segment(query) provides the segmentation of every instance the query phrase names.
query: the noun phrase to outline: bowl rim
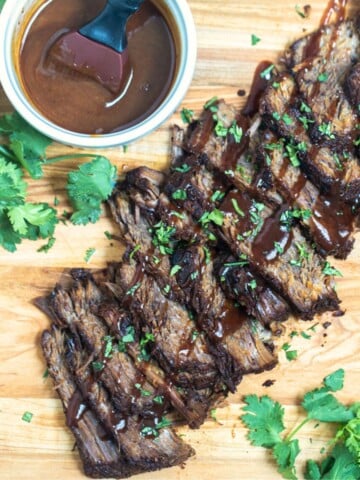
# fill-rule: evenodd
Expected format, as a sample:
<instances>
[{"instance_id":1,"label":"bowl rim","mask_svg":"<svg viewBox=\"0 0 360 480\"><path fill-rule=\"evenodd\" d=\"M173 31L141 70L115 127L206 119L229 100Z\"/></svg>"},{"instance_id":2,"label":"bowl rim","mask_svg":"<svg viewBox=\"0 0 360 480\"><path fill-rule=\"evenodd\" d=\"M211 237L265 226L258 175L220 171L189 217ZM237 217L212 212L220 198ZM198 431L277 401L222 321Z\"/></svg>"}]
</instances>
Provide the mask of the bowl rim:
<instances>
[{"instance_id":1,"label":"bowl rim","mask_svg":"<svg viewBox=\"0 0 360 480\"><path fill-rule=\"evenodd\" d=\"M34 4L37 0L17 0L16 5L12 2L6 2L0 14L0 69L2 73L0 81L7 97L14 108L28 123L48 137L60 143L77 147L90 148L105 148L126 145L152 132L168 119L176 110L184 98L191 83L195 69L197 54L197 40L195 24L190 8L186 0L164 0L166 5L178 27L181 47L180 52L180 59L176 78L167 96L158 108L148 117L139 123L121 131L103 134L85 134L71 131L59 126L45 118L29 101L21 86L14 68L12 48L15 33L25 12ZM45 4L50 0L44 0Z\"/></svg>"}]
</instances>

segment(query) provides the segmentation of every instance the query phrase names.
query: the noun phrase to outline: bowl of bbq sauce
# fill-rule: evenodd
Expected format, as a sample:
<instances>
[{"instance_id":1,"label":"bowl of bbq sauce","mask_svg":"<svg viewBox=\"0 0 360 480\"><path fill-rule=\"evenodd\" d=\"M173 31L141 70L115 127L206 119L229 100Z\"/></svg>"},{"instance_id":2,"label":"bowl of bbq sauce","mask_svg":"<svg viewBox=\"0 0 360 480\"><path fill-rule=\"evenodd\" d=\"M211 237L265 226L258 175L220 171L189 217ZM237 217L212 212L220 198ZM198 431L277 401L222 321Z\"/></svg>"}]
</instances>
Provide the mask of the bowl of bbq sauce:
<instances>
[{"instance_id":1,"label":"bowl of bbq sauce","mask_svg":"<svg viewBox=\"0 0 360 480\"><path fill-rule=\"evenodd\" d=\"M177 109L189 87L194 73L196 58L196 32L192 16L186 0L144 0L139 10L128 20L127 27L128 51L132 74L125 90L118 95L110 91L98 81L49 62L48 53L55 40L64 32L76 30L96 16L105 6L106 0L18 0L14 2L7 1L0 15L0 80L7 96L17 112L34 127L54 140L68 145L90 148L104 148L131 143L155 130Z\"/></svg>"}]
</instances>

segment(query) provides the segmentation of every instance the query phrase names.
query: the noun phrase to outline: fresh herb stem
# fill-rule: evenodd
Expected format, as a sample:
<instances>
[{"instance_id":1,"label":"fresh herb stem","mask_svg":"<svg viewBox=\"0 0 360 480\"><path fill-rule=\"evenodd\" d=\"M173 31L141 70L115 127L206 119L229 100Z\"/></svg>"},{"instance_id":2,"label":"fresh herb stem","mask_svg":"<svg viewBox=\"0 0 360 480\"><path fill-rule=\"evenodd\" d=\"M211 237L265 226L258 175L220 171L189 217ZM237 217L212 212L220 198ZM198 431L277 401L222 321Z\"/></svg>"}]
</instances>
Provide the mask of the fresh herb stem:
<instances>
[{"instance_id":1,"label":"fresh herb stem","mask_svg":"<svg viewBox=\"0 0 360 480\"><path fill-rule=\"evenodd\" d=\"M82 158L96 158L100 156L97 154L84 153L84 154L79 153L77 154L69 154L52 157L43 161L42 163L43 165L47 165L59 162L60 161L71 159Z\"/></svg>"},{"instance_id":2,"label":"fresh herb stem","mask_svg":"<svg viewBox=\"0 0 360 480\"><path fill-rule=\"evenodd\" d=\"M311 420L311 418L307 417L297 426L286 436L285 441L286 442L290 442L292 439L303 426Z\"/></svg>"}]
</instances>

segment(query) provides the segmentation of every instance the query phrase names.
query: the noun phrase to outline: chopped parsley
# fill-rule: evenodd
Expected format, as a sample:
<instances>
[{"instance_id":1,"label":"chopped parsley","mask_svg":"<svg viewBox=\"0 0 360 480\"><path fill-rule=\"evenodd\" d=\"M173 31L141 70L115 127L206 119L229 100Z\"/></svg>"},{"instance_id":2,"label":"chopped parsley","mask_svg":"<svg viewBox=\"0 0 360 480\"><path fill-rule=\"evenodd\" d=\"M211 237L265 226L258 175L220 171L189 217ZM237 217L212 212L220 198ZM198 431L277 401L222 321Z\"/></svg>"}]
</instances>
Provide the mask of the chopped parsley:
<instances>
[{"instance_id":1,"label":"chopped parsley","mask_svg":"<svg viewBox=\"0 0 360 480\"><path fill-rule=\"evenodd\" d=\"M105 345L104 346L104 352L103 354L105 358L110 358L112 357L113 347L113 337L111 336L105 336L103 339Z\"/></svg>"},{"instance_id":2,"label":"chopped parsley","mask_svg":"<svg viewBox=\"0 0 360 480\"><path fill-rule=\"evenodd\" d=\"M318 75L318 81L322 83L324 83L328 81L329 76L327 72L324 72Z\"/></svg>"},{"instance_id":3,"label":"chopped parsley","mask_svg":"<svg viewBox=\"0 0 360 480\"><path fill-rule=\"evenodd\" d=\"M183 268L179 265L175 265L171 268L170 273L170 277L174 276Z\"/></svg>"},{"instance_id":4,"label":"chopped parsley","mask_svg":"<svg viewBox=\"0 0 360 480\"><path fill-rule=\"evenodd\" d=\"M306 17L306 13L305 15L304 9L302 9L299 5L295 5L295 10L298 15L302 18L305 19Z\"/></svg>"},{"instance_id":5,"label":"chopped parsley","mask_svg":"<svg viewBox=\"0 0 360 480\"><path fill-rule=\"evenodd\" d=\"M158 395L153 398L153 402L158 404L161 405L164 403L164 396L160 395Z\"/></svg>"},{"instance_id":6,"label":"chopped parsley","mask_svg":"<svg viewBox=\"0 0 360 480\"><path fill-rule=\"evenodd\" d=\"M118 351L121 352L125 352L126 350L126 344L129 343L133 343L135 340L135 330L134 326L131 325L126 327L125 333L119 341L118 344Z\"/></svg>"},{"instance_id":7,"label":"chopped parsley","mask_svg":"<svg viewBox=\"0 0 360 480\"><path fill-rule=\"evenodd\" d=\"M228 132L233 136L235 143L240 143L243 135L243 131L241 127L237 125L236 121L234 120L230 127L229 126Z\"/></svg>"},{"instance_id":8,"label":"chopped parsley","mask_svg":"<svg viewBox=\"0 0 360 480\"><path fill-rule=\"evenodd\" d=\"M190 171L191 169L191 168L188 164L184 163L181 166L177 167L174 168L174 171L176 171L180 173L186 173Z\"/></svg>"},{"instance_id":9,"label":"chopped parsley","mask_svg":"<svg viewBox=\"0 0 360 480\"><path fill-rule=\"evenodd\" d=\"M232 198L231 201L234 209L237 214L241 217L245 217L245 213L243 211L239 206L237 200L234 198Z\"/></svg>"},{"instance_id":10,"label":"chopped parsley","mask_svg":"<svg viewBox=\"0 0 360 480\"><path fill-rule=\"evenodd\" d=\"M331 266L329 262L326 261L323 267L322 272L325 275L338 276L342 277L343 276L341 272L335 268Z\"/></svg>"},{"instance_id":11,"label":"chopped parsley","mask_svg":"<svg viewBox=\"0 0 360 480\"><path fill-rule=\"evenodd\" d=\"M24 422L30 423L32 420L34 414L28 411L25 411L22 416L23 417L21 417Z\"/></svg>"},{"instance_id":12,"label":"chopped parsley","mask_svg":"<svg viewBox=\"0 0 360 480\"><path fill-rule=\"evenodd\" d=\"M104 366L104 363L100 361L95 361L91 363L92 367L95 372L99 372L103 370Z\"/></svg>"},{"instance_id":13,"label":"chopped parsley","mask_svg":"<svg viewBox=\"0 0 360 480\"><path fill-rule=\"evenodd\" d=\"M151 396L151 392L142 388L142 385L139 383L137 383L134 385L136 389L140 391L141 396L146 397Z\"/></svg>"},{"instance_id":14,"label":"chopped parsley","mask_svg":"<svg viewBox=\"0 0 360 480\"><path fill-rule=\"evenodd\" d=\"M89 263L96 252L96 249L94 248L88 248L85 253L84 260L87 263Z\"/></svg>"},{"instance_id":15,"label":"chopped parsley","mask_svg":"<svg viewBox=\"0 0 360 480\"><path fill-rule=\"evenodd\" d=\"M204 245L203 248L203 249L205 256L205 264L208 265L210 263L211 259L211 253L208 247Z\"/></svg>"},{"instance_id":16,"label":"chopped parsley","mask_svg":"<svg viewBox=\"0 0 360 480\"><path fill-rule=\"evenodd\" d=\"M335 135L332 132L332 126L331 122L327 122L329 123L323 123L318 126L318 130L319 130L321 134L329 138L330 139L335 139Z\"/></svg>"},{"instance_id":17,"label":"chopped parsley","mask_svg":"<svg viewBox=\"0 0 360 480\"><path fill-rule=\"evenodd\" d=\"M204 214L200 217L199 222L203 227L207 225L211 222L219 226L223 226L224 215L220 210L216 209L215 209L210 212L204 212Z\"/></svg>"},{"instance_id":18,"label":"chopped parsley","mask_svg":"<svg viewBox=\"0 0 360 480\"><path fill-rule=\"evenodd\" d=\"M209 108L213 106L218 102L218 98L219 97L215 96L213 97L207 101L204 105L204 109L211 109Z\"/></svg>"},{"instance_id":19,"label":"chopped parsley","mask_svg":"<svg viewBox=\"0 0 360 480\"><path fill-rule=\"evenodd\" d=\"M183 108L180 113L183 123L191 123L192 120L194 116L194 111L186 108Z\"/></svg>"},{"instance_id":20,"label":"chopped parsley","mask_svg":"<svg viewBox=\"0 0 360 480\"><path fill-rule=\"evenodd\" d=\"M209 199L213 202L221 201L224 197L225 193L220 191L221 190L216 190Z\"/></svg>"},{"instance_id":21,"label":"chopped parsley","mask_svg":"<svg viewBox=\"0 0 360 480\"><path fill-rule=\"evenodd\" d=\"M260 76L262 79L269 80L271 79L272 72L276 65L272 64L270 66L263 70L260 74Z\"/></svg>"},{"instance_id":22,"label":"chopped parsley","mask_svg":"<svg viewBox=\"0 0 360 480\"><path fill-rule=\"evenodd\" d=\"M261 40L261 38L260 38L254 34L251 34L251 45L254 46L260 42Z\"/></svg>"},{"instance_id":23,"label":"chopped parsley","mask_svg":"<svg viewBox=\"0 0 360 480\"><path fill-rule=\"evenodd\" d=\"M137 252L141 249L141 245L137 244L139 245L135 245L135 246L130 253L129 258L131 260L132 260L136 252Z\"/></svg>"},{"instance_id":24,"label":"chopped parsley","mask_svg":"<svg viewBox=\"0 0 360 480\"><path fill-rule=\"evenodd\" d=\"M153 236L152 242L154 246L159 247L160 253L164 255L173 253L173 247L171 244L171 239L176 231L176 227L167 226L162 220L160 222L153 226L152 230Z\"/></svg>"},{"instance_id":25,"label":"chopped parsley","mask_svg":"<svg viewBox=\"0 0 360 480\"><path fill-rule=\"evenodd\" d=\"M133 296L135 293L139 288L141 286L141 282L137 282L137 283L128 289L125 294L131 296Z\"/></svg>"},{"instance_id":26,"label":"chopped parsley","mask_svg":"<svg viewBox=\"0 0 360 480\"><path fill-rule=\"evenodd\" d=\"M282 254L284 253L284 249L282 245L278 242L274 242L274 247L277 252L277 253Z\"/></svg>"},{"instance_id":27,"label":"chopped parsley","mask_svg":"<svg viewBox=\"0 0 360 480\"><path fill-rule=\"evenodd\" d=\"M187 198L187 193L186 191L182 189L178 189L172 193L172 198L176 200L186 200Z\"/></svg>"}]
</instances>

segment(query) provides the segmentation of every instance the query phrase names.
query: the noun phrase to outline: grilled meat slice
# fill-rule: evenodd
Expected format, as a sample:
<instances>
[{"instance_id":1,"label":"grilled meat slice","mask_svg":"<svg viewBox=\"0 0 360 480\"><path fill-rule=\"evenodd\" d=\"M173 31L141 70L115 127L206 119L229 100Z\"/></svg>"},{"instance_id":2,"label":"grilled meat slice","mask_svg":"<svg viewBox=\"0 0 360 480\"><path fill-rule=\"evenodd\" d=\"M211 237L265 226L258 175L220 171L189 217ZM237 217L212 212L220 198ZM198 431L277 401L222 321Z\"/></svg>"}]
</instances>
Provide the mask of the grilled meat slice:
<instances>
[{"instance_id":1,"label":"grilled meat slice","mask_svg":"<svg viewBox=\"0 0 360 480\"><path fill-rule=\"evenodd\" d=\"M312 318L315 313L338 308L339 301L334 290L334 283L331 277L324 277L322 271L324 264L323 258L317 255L296 226L289 227L288 221L292 211L285 206L275 210L271 209L263 204L255 201L244 192L233 190L225 198L220 207L223 217L222 225L219 227L232 252L238 257L247 259L251 268L269 282L271 286L292 304L297 312L304 318Z\"/></svg>"},{"instance_id":2,"label":"grilled meat slice","mask_svg":"<svg viewBox=\"0 0 360 480\"><path fill-rule=\"evenodd\" d=\"M126 184L119 183L114 191L109 201L112 214L120 229L121 234L132 252L130 255L135 257L139 262L143 264L147 272L156 276L157 281L162 289L170 287L169 293L170 297L181 301L184 300L183 293L176 283L176 278L170 275L171 265L167 253L171 253L173 248L172 244L175 231L174 227L167 226L161 222L154 225L147 218L141 210L140 206L130 200L129 196L126 192Z\"/></svg>"},{"instance_id":3,"label":"grilled meat slice","mask_svg":"<svg viewBox=\"0 0 360 480\"><path fill-rule=\"evenodd\" d=\"M284 137L292 150L297 152L301 166L305 173L319 189L337 196L341 196L346 201L353 205L358 203L360 196L360 166L353 152L333 144L331 126L329 132L325 127L322 142L318 144L312 142L309 136L310 130L318 130L310 107L299 99L296 84L290 75L283 75L278 83L278 87L269 86L263 96L260 106L260 112L269 127L280 137Z\"/></svg>"},{"instance_id":4,"label":"grilled meat slice","mask_svg":"<svg viewBox=\"0 0 360 480\"><path fill-rule=\"evenodd\" d=\"M290 307L282 297L272 290L262 278L251 272L247 266L247 262L239 260L228 252L218 254L214 262L214 269L219 283L223 289L227 297L239 303L245 307L249 315L253 316L266 327L270 327L272 323L282 322L288 318L290 314Z\"/></svg>"},{"instance_id":5,"label":"grilled meat slice","mask_svg":"<svg viewBox=\"0 0 360 480\"><path fill-rule=\"evenodd\" d=\"M76 342L71 336L67 341L67 351L66 358L76 379L79 388L83 396L114 438L120 450L130 464L142 471L151 471L182 464L193 452L192 448L185 444L169 427L171 423L164 416L166 409L164 402L159 403L160 396L152 397L152 410L144 410L137 414L132 414L128 411L118 410L112 402L112 395L108 393L89 367L92 357L77 347ZM133 395L136 402L143 396L150 397L151 393L146 389L148 385L142 384L139 377L136 373L133 377ZM129 392L124 392L125 396Z\"/></svg>"},{"instance_id":6,"label":"grilled meat slice","mask_svg":"<svg viewBox=\"0 0 360 480\"><path fill-rule=\"evenodd\" d=\"M191 427L196 428L202 420L203 416L199 419L199 415L192 407L192 400L187 398L186 394L186 390L177 388L169 376L168 378L165 373L149 354L148 342L149 338L144 337L145 341L142 346L140 343L132 342L126 343L126 351L133 360L135 365L153 387L157 389L161 394L186 420ZM100 305L98 313L108 325L115 339L122 342L124 326L133 324L130 314L119 305L114 298L112 302L105 302ZM120 290L117 290L118 295Z\"/></svg>"},{"instance_id":7,"label":"grilled meat slice","mask_svg":"<svg viewBox=\"0 0 360 480\"><path fill-rule=\"evenodd\" d=\"M195 324L186 308L178 303L167 298L154 279L142 272L141 279L137 273L137 266L132 263L122 263L118 269L114 291L134 316L138 317L141 321L142 335L152 337L152 346L150 355L157 360L162 368L171 379L174 385L185 390L184 394L187 399L187 406L193 413L194 420L190 426L197 427L203 422L211 405L220 396L224 395L223 383L214 360L202 336L198 336ZM117 292L116 287L121 288Z\"/></svg>"},{"instance_id":8,"label":"grilled meat slice","mask_svg":"<svg viewBox=\"0 0 360 480\"><path fill-rule=\"evenodd\" d=\"M179 269L177 273L178 282L187 294L188 300L196 313L196 321L202 331L206 334L211 352L214 356L225 383L231 391L235 390L237 384L245 373L258 372L273 367L277 361L272 352L272 346L269 333L264 330L240 308L236 307L233 302L227 299L218 284L213 271L213 261L209 250L205 250L201 245L176 250L172 260Z\"/></svg>"},{"instance_id":9,"label":"grilled meat slice","mask_svg":"<svg viewBox=\"0 0 360 480\"><path fill-rule=\"evenodd\" d=\"M97 377L111 393L112 399L117 409L124 412L145 414L153 409L153 399L159 394L136 368L131 359L125 352L120 351L107 327L94 312L103 301L101 292L92 280L88 278L82 282L77 281L68 292L60 287L56 288L50 297L50 307L56 314L56 321L61 325L66 324L70 330L77 333L92 356L91 362L96 372ZM142 389L149 393L145 396L141 395L141 390L136 388L137 383L142 385Z\"/></svg>"},{"instance_id":10,"label":"grilled meat slice","mask_svg":"<svg viewBox=\"0 0 360 480\"><path fill-rule=\"evenodd\" d=\"M93 478L125 478L142 471L139 467L129 465L113 439L107 435L103 425L92 410L88 408L66 365L64 346L64 334L58 327L53 327L51 331L44 331L42 335L41 344L48 367L48 371L54 382L56 390L62 402L68 425L74 435L86 475Z\"/></svg>"},{"instance_id":11,"label":"grilled meat slice","mask_svg":"<svg viewBox=\"0 0 360 480\"><path fill-rule=\"evenodd\" d=\"M359 25L359 16L358 18L326 25L316 31L309 34L296 41L289 47L285 53L285 57L287 65L290 69L310 58L318 57L325 58L329 57L329 50L331 50L331 56L330 61L338 65L340 69L342 55L350 55L352 62L359 56L360 52Z\"/></svg>"},{"instance_id":12,"label":"grilled meat slice","mask_svg":"<svg viewBox=\"0 0 360 480\"><path fill-rule=\"evenodd\" d=\"M194 336L196 327L186 308L178 303L173 301L166 297L166 293L158 285L154 279L142 271L140 277L137 272L138 266L133 263L122 263L119 267L117 274L116 283L126 292L124 301L132 312L142 319L143 334L152 334L154 338L154 345L151 353L156 357L164 370L172 374L179 385L183 387L206 388L213 385L218 373L212 358L203 339Z\"/></svg>"},{"instance_id":13,"label":"grilled meat slice","mask_svg":"<svg viewBox=\"0 0 360 480\"><path fill-rule=\"evenodd\" d=\"M261 166L258 178L266 178L262 184L272 188L281 194L282 202L298 210L300 222L304 228L305 233L315 244L319 253L323 255L333 255L338 258L345 258L351 250L354 242L354 217L351 207L335 195L326 194L321 195L317 187L309 181L300 168L299 152L294 146L287 144L269 132L265 132L263 136L264 140L258 151L258 158Z\"/></svg>"}]
</instances>

